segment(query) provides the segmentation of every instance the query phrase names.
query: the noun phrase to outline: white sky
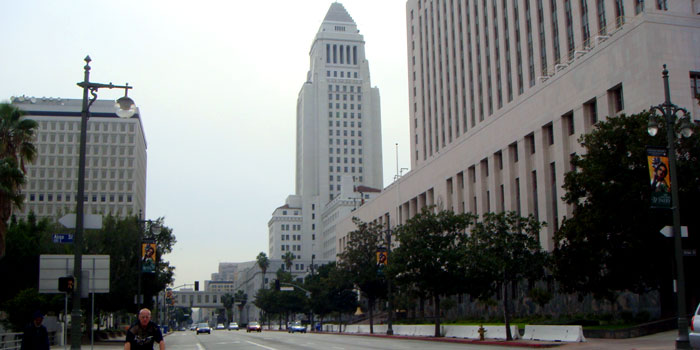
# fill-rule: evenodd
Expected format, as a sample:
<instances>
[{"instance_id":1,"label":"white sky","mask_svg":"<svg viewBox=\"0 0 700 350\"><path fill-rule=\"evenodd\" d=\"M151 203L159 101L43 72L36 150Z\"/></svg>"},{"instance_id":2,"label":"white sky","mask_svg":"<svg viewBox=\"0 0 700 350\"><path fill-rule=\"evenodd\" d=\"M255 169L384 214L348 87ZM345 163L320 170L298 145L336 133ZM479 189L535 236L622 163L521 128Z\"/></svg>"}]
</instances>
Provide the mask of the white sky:
<instances>
[{"instance_id":1,"label":"white sky","mask_svg":"<svg viewBox=\"0 0 700 350\"><path fill-rule=\"evenodd\" d=\"M147 218L165 217L165 224L173 229L178 241L172 254L165 256L176 268L175 286L210 279L210 274L217 271L219 262L253 261L260 251L268 252L267 223L274 209L284 204L287 195L294 193L296 100L309 68L309 49L332 0L287 0L245 1L234 0L162 1L127 0L113 1L5 0L0 13L0 31L3 39L0 57L0 102L21 95L43 97L82 98L82 90L74 84L83 79L84 56L92 57L91 82L134 85L130 95L140 108L148 146ZM396 143L399 143L399 167L410 167L405 8L405 0L346 0L341 2L355 21L366 42L366 54L370 67L372 85L379 88L381 97L384 186L390 184L396 171ZM99 99L117 99L123 90L100 90Z\"/></svg>"}]
</instances>

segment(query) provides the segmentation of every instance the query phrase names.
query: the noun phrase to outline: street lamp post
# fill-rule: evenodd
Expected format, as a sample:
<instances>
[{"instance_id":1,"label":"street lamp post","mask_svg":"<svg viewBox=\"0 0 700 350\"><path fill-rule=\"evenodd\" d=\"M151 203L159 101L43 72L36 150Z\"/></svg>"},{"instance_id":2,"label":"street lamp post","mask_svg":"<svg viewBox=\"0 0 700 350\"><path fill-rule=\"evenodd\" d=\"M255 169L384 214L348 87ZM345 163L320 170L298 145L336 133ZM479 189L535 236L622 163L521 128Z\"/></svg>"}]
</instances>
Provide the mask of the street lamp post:
<instances>
[{"instance_id":1,"label":"street lamp post","mask_svg":"<svg viewBox=\"0 0 700 350\"><path fill-rule=\"evenodd\" d=\"M82 316L80 305L82 284L82 253L84 221L84 198L87 128L87 122L90 116L90 108L97 98L97 91L101 88L120 88L125 90L125 96L117 100L117 115L122 118L130 118L137 111L134 102L128 96L128 90L133 88L127 84L123 86L89 82L91 58L88 56L83 60L87 63L84 67L84 80L76 84L83 88L79 152L78 179L76 202L76 228L74 238L74 269L75 281L73 291L73 307L71 313L71 350L80 350L81 346L82 330L81 331ZM91 100L88 95L92 96Z\"/></svg>"},{"instance_id":2,"label":"street lamp post","mask_svg":"<svg viewBox=\"0 0 700 350\"><path fill-rule=\"evenodd\" d=\"M658 131L657 116L656 112L660 112L663 116L663 121L666 127L671 184L672 213L673 219L674 244L676 271L678 319L678 337L676 340L676 349L690 349L688 329L688 319L686 313L685 278L683 263L683 256L680 226L680 215L678 189L676 169L676 155L675 144L676 140L675 127L677 117L680 122L680 134L684 137L688 137L692 135L692 130L690 124L690 115L686 109L677 106L671 103L669 85L669 73L664 63L663 73L665 96L665 102L657 106L652 106L650 110L652 114L649 121L648 128L648 132L651 136L655 136ZM683 112L681 117L677 116L678 112Z\"/></svg>"},{"instance_id":3,"label":"street lamp post","mask_svg":"<svg viewBox=\"0 0 700 350\"><path fill-rule=\"evenodd\" d=\"M392 284L392 280L388 274L386 275L387 281L387 297L388 307L387 328L386 335L393 335L393 307ZM391 239L392 233L390 228L386 230L387 256L387 263L388 265L391 258ZM389 224L387 221L387 225Z\"/></svg>"}]
</instances>

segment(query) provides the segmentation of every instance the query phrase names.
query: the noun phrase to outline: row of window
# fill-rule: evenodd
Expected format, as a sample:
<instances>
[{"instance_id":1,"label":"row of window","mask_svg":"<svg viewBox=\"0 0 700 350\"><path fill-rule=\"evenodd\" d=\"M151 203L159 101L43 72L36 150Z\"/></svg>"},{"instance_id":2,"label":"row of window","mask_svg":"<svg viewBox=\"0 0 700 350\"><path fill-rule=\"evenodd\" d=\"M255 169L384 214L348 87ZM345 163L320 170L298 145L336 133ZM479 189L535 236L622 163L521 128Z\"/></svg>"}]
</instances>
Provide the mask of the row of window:
<instances>
[{"instance_id":1,"label":"row of window","mask_svg":"<svg viewBox=\"0 0 700 350\"><path fill-rule=\"evenodd\" d=\"M329 181L333 182L334 181L340 182L341 180L341 176L339 175L333 176L335 175L330 175L329 177ZM358 183L362 183L364 177L360 176L358 178L357 176ZM368 195L366 195L368 199L369 198ZM354 176L353 178L355 178Z\"/></svg>"},{"instance_id":2,"label":"row of window","mask_svg":"<svg viewBox=\"0 0 700 350\"><path fill-rule=\"evenodd\" d=\"M290 245L281 245L281 251L297 251L301 251L301 245L291 245L291 250L290 249Z\"/></svg>"},{"instance_id":3,"label":"row of window","mask_svg":"<svg viewBox=\"0 0 700 350\"><path fill-rule=\"evenodd\" d=\"M302 239L302 235L291 235L291 240L296 241L301 241ZM283 234L281 236L281 240L283 241L287 240L288 242L290 239L290 235L286 234L287 235Z\"/></svg>"},{"instance_id":4,"label":"row of window","mask_svg":"<svg viewBox=\"0 0 700 350\"><path fill-rule=\"evenodd\" d=\"M342 139L342 144L346 146L348 145L348 139ZM336 145L340 145L341 143L341 139L335 139L335 143ZM357 142L358 146L362 146L362 139L358 139ZM329 139L329 145L333 145L334 143L333 138ZM353 139L351 140L350 141L350 145L353 146L355 145L355 140Z\"/></svg>"},{"instance_id":5,"label":"row of window","mask_svg":"<svg viewBox=\"0 0 700 350\"><path fill-rule=\"evenodd\" d=\"M336 157L335 159L335 163L341 164L341 157ZM342 163L344 164L348 164L348 158L346 157L344 157ZM355 164L356 158L352 157L350 159L350 163L353 164ZM329 163L334 163L334 158L335 157L329 157ZM357 158L357 162L360 164L362 164L362 158Z\"/></svg>"},{"instance_id":6,"label":"row of window","mask_svg":"<svg viewBox=\"0 0 700 350\"><path fill-rule=\"evenodd\" d=\"M348 99L348 94L343 94L342 96L342 100L345 101L349 100ZM340 101L341 99L341 95L336 93L335 96L335 100ZM355 99L355 95L351 94L350 93L349 99L350 101L354 101ZM333 93L329 93L329 101L332 101L333 99ZM357 100L360 101L362 100L362 95L360 94L361 95L357 95Z\"/></svg>"},{"instance_id":7,"label":"row of window","mask_svg":"<svg viewBox=\"0 0 700 350\"><path fill-rule=\"evenodd\" d=\"M128 143L133 144L135 139L134 134L113 134L101 133L103 134L94 133L87 136L87 143L114 144L126 144L128 139ZM47 133L42 130L40 135L37 140L37 144L48 143L77 143L79 140L79 132L69 133Z\"/></svg>"},{"instance_id":8,"label":"row of window","mask_svg":"<svg viewBox=\"0 0 700 350\"><path fill-rule=\"evenodd\" d=\"M347 78L351 78L351 73L353 73L352 76L352 78L358 79L358 72L349 72L348 70L347 74ZM344 71L340 71L340 78L344 78L346 77L346 73ZM332 76L334 77L338 77L338 71L332 71ZM329 70L327 70L327 77L331 77L331 71Z\"/></svg>"},{"instance_id":9,"label":"row of window","mask_svg":"<svg viewBox=\"0 0 700 350\"><path fill-rule=\"evenodd\" d=\"M126 166L130 167L134 167L134 158L119 157L115 156L111 157L107 156L101 156L97 157L86 157L86 166L96 168L100 167L105 168L114 168L118 166L122 168ZM78 166L78 155L74 156L40 156L36 166L40 166L42 167L47 166L52 167L57 166L61 167L65 165L66 167Z\"/></svg>"},{"instance_id":10,"label":"row of window","mask_svg":"<svg viewBox=\"0 0 700 350\"><path fill-rule=\"evenodd\" d=\"M335 168L337 173L355 173L356 171L356 167L346 167L336 166ZM357 167L357 172L362 173L363 173L363 167ZM334 172L334 168L333 166L329 166L329 172ZM342 167L342 172L341 170Z\"/></svg>"},{"instance_id":11,"label":"row of window","mask_svg":"<svg viewBox=\"0 0 700 350\"><path fill-rule=\"evenodd\" d=\"M355 127L355 122L353 121L352 120L349 124L350 127ZM362 127L362 122L358 121L357 123L357 127L360 128ZM348 122L346 121L343 122L343 127L348 127ZM335 124L336 127L340 127L340 121L336 121ZM329 121L329 127L332 127L333 125L333 121Z\"/></svg>"},{"instance_id":12,"label":"row of window","mask_svg":"<svg viewBox=\"0 0 700 350\"><path fill-rule=\"evenodd\" d=\"M57 191L66 190L71 190L77 185L77 180L38 180L32 179L29 183L29 190L45 190L53 191L55 186ZM106 192L123 191L131 191L134 183L131 181L92 181L87 183L86 184L86 190L91 190L95 192L100 191Z\"/></svg>"},{"instance_id":13,"label":"row of window","mask_svg":"<svg viewBox=\"0 0 700 350\"><path fill-rule=\"evenodd\" d=\"M356 150L359 155L362 155L362 148L360 148ZM336 148L336 154L341 154L341 150L340 148ZM343 148L343 154L348 154L348 150L347 148ZM354 155L355 153L355 148L350 148L351 152L350 154ZM333 154L333 147L329 148L329 154Z\"/></svg>"},{"instance_id":14,"label":"row of window","mask_svg":"<svg viewBox=\"0 0 700 350\"><path fill-rule=\"evenodd\" d=\"M76 196L69 193L55 193L57 194L50 193L46 194L42 193L37 194L33 193L29 193L29 202L71 202L71 198L75 198ZM93 203L100 202L116 202L120 203L125 202L129 203L133 200L131 194L100 194L84 195L84 202L88 202L89 197Z\"/></svg>"},{"instance_id":15,"label":"row of window","mask_svg":"<svg viewBox=\"0 0 700 350\"><path fill-rule=\"evenodd\" d=\"M348 118L348 112L343 112L342 118L346 119ZM355 118L355 114L354 112L350 112L350 119L354 119ZM341 117L340 113L342 112L335 112L335 116L336 118L340 118ZM360 112L357 113L357 118L360 119L362 119L362 113ZM333 118L333 111L329 112L329 118Z\"/></svg>"},{"instance_id":16,"label":"row of window","mask_svg":"<svg viewBox=\"0 0 700 350\"><path fill-rule=\"evenodd\" d=\"M326 44L326 62L336 64L350 64L357 65L357 46L355 45L352 46L348 45Z\"/></svg>"},{"instance_id":17,"label":"row of window","mask_svg":"<svg viewBox=\"0 0 700 350\"><path fill-rule=\"evenodd\" d=\"M134 146L119 146L97 145L86 145L86 155L110 155L114 156L119 155L125 155L134 156ZM78 149L78 145L66 144L38 144L38 153L40 156L53 155L70 155L77 156Z\"/></svg>"},{"instance_id":18,"label":"row of window","mask_svg":"<svg viewBox=\"0 0 700 350\"><path fill-rule=\"evenodd\" d=\"M349 86L349 92L351 93L355 92L355 86L353 85L336 85L329 84L328 87L328 91L331 92L335 91L336 92L340 92L342 86L342 92L348 92L348 86ZM357 86L356 91L358 94L362 93L362 89L361 86Z\"/></svg>"},{"instance_id":19,"label":"row of window","mask_svg":"<svg viewBox=\"0 0 700 350\"><path fill-rule=\"evenodd\" d=\"M85 174L85 179L110 180L122 180L126 179L131 180L133 176L134 169L86 169ZM33 168L29 171L31 179L42 179L71 178L75 175L76 179L78 174L78 169L70 168Z\"/></svg>"},{"instance_id":20,"label":"row of window","mask_svg":"<svg viewBox=\"0 0 700 350\"><path fill-rule=\"evenodd\" d=\"M280 227L282 231L290 231L290 227L291 229L291 231L299 231L301 230L301 226L299 223L298 225L296 224L288 225L290 224L281 224L281 226ZM286 213L283 213L283 215L286 215Z\"/></svg>"},{"instance_id":21,"label":"row of window","mask_svg":"<svg viewBox=\"0 0 700 350\"><path fill-rule=\"evenodd\" d=\"M347 102L342 104L342 109L345 110L347 110L348 106ZM335 103L335 109L341 109L341 104L339 103ZM354 110L355 109L355 105L356 104L352 103L350 105L350 110ZM329 103L329 109L333 109L334 104L333 103ZM357 110L361 110L361 104L358 103L357 106Z\"/></svg>"},{"instance_id":22,"label":"row of window","mask_svg":"<svg viewBox=\"0 0 700 350\"><path fill-rule=\"evenodd\" d=\"M294 216L299 215L299 212L295 210L293 213ZM285 210L283 210L282 215L287 215L288 212Z\"/></svg>"},{"instance_id":23,"label":"row of window","mask_svg":"<svg viewBox=\"0 0 700 350\"><path fill-rule=\"evenodd\" d=\"M122 132L127 132L127 124L128 126L128 132L135 132L135 123L129 123L101 122L91 120L88 124L88 131L98 132L99 131ZM39 122L40 131L80 131L80 120L72 121L49 121L43 120Z\"/></svg>"},{"instance_id":24,"label":"row of window","mask_svg":"<svg viewBox=\"0 0 700 350\"><path fill-rule=\"evenodd\" d=\"M349 136L348 134L348 130L342 130L343 131L343 135L342 136L345 136L355 137L355 130L350 130ZM340 134L341 130L336 130L335 131L335 136L341 136L341 135ZM362 131L360 130L357 131L357 136L360 137L362 137ZM333 136L333 129L329 129L329 136Z\"/></svg>"}]
</instances>

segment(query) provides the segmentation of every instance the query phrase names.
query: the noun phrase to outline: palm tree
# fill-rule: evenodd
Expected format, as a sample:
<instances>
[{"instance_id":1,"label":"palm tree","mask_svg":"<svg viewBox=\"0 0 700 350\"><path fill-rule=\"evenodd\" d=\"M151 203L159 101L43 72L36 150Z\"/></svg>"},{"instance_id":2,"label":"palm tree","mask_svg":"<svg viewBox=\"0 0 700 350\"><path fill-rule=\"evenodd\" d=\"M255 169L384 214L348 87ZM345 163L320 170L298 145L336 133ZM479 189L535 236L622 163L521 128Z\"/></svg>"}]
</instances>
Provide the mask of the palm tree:
<instances>
[{"instance_id":1,"label":"palm tree","mask_svg":"<svg viewBox=\"0 0 700 350\"><path fill-rule=\"evenodd\" d=\"M242 317L242 310L245 305L247 302L247 294L241 290L237 290L234 295L234 300L238 307L239 311L239 321L242 325L243 324Z\"/></svg>"},{"instance_id":2,"label":"palm tree","mask_svg":"<svg viewBox=\"0 0 700 350\"><path fill-rule=\"evenodd\" d=\"M37 150L33 142L38 124L35 120L21 118L24 114L20 109L8 103L0 103L0 259L5 255L5 240L7 229L7 222L11 215L13 207L21 208L24 201L21 188L25 181L25 162L31 163L36 159Z\"/></svg>"},{"instance_id":3,"label":"palm tree","mask_svg":"<svg viewBox=\"0 0 700 350\"><path fill-rule=\"evenodd\" d=\"M227 322L231 322L232 318L232 308L234 304L234 296L229 293L227 293L222 296L221 297L222 304L224 305ZM231 317L228 316L231 315Z\"/></svg>"},{"instance_id":4,"label":"palm tree","mask_svg":"<svg viewBox=\"0 0 700 350\"><path fill-rule=\"evenodd\" d=\"M291 269L295 256L292 252L288 251L282 256L282 260L283 260L287 271L291 271Z\"/></svg>"},{"instance_id":5,"label":"palm tree","mask_svg":"<svg viewBox=\"0 0 700 350\"><path fill-rule=\"evenodd\" d=\"M269 260L265 253L264 252L260 252L257 257L257 263L260 268L262 272L262 285L261 289L264 289L265 283L265 277L267 269L269 266Z\"/></svg>"}]
</instances>

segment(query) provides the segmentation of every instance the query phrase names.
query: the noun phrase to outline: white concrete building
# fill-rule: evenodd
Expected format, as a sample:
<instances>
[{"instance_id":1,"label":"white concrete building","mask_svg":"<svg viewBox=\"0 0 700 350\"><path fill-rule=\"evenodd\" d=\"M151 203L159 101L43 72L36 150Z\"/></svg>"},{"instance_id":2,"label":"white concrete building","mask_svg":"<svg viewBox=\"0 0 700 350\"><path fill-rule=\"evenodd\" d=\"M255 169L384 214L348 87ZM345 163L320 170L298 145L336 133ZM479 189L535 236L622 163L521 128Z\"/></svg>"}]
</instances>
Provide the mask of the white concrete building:
<instances>
[{"instance_id":1,"label":"white concrete building","mask_svg":"<svg viewBox=\"0 0 700 350\"><path fill-rule=\"evenodd\" d=\"M325 230L322 218L328 216L329 205L340 195L343 175L353 179L353 186L362 186L370 188L382 188L381 122L379 92L377 88L371 86L369 67L365 54L364 39L350 15L340 3L334 2L331 6L312 43L310 53L310 67L306 80L299 93L297 104L296 193L288 197L286 205L276 209L269 223L269 258L279 260L289 250L302 262L308 265L313 257L319 257L324 244L320 242L321 236L330 232Z\"/></svg>"},{"instance_id":2,"label":"white concrete building","mask_svg":"<svg viewBox=\"0 0 700 350\"><path fill-rule=\"evenodd\" d=\"M147 157L146 150L146 141L139 112L131 118L123 119L115 115L114 100L98 100L91 106L91 117L88 121L85 181L85 213L121 216L145 214ZM82 100L78 99L12 97L11 103L25 112L27 117L37 121L39 125L35 143L39 155L34 163L27 166L28 181L23 191L26 196L23 211L14 213L20 218L25 218L31 210L39 217L59 218L67 213L75 213L76 207L80 127Z\"/></svg>"},{"instance_id":3,"label":"white concrete building","mask_svg":"<svg viewBox=\"0 0 700 350\"><path fill-rule=\"evenodd\" d=\"M562 201L564 174L570 170L571 154L583 151L577 140L582 134L590 132L597 120L621 113L634 114L664 102L662 65L667 63L670 74L671 99L675 104L687 108L696 119L700 114L696 94L700 93L700 2L692 0L656 1L628 0L512 0L465 1L407 0L406 10L412 170L390 186L378 197L352 213L365 221L399 224L429 205L458 212L486 213L513 210L525 215L531 214L548 223L539 236L543 248L553 249L552 237L565 216L571 216L572 208ZM345 247L347 233L355 228L349 216L338 224L338 253Z\"/></svg>"}]
</instances>

